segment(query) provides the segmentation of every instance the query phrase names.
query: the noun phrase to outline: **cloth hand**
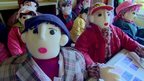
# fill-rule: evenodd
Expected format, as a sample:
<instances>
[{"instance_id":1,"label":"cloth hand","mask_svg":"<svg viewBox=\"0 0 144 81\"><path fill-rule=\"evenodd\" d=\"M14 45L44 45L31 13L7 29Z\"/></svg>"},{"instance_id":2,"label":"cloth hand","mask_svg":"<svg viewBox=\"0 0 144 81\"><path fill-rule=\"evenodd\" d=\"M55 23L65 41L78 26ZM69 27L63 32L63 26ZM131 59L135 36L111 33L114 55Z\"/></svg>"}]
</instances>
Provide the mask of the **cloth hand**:
<instances>
[{"instance_id":1,"label":"cloth hand","mask_svg":"<svg viewBox=\"0 0 144 81\"><path fill-rule=\"evenodd\" d=\"M98 64L93 64L92 66L88 66L88 69L87 67L89 77L97 79L101 78L100 77L100 69Z\"/></svg>"},{"instance_id":2,"label":"cloth hand","mask_svg":"<svg viewBox=\"0 0 144 81\"><path fill-rule=\"evenodd\" d=\"M113 69L114 71L115 67L109 66L105 64L101 66L100 67L100 78L104 80L105 81L120 81L120 76L112 71Z\"/></svg>"}]
</instances>

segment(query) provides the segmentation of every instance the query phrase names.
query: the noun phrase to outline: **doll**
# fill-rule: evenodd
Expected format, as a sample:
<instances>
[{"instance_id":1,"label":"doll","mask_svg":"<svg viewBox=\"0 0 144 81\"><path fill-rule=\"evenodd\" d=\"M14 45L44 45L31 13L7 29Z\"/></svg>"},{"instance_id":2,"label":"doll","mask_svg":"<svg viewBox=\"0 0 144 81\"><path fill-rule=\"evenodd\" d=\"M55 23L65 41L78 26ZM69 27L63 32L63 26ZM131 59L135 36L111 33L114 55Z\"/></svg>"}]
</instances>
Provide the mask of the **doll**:
<instances>
[{"instance_id":1,"label":"doll","mask_svg":"<svg viewBox=\"0 0 144 81\"><path fill-rule=\"evenodd\" d=\"M26 52L26 48L24 43L22 42L21 38L21 34L24 29L24 24L25 20L32 17L32 16L36 16L36 12L34 11L32 10L34 9L29 8L24 6L24 7L21 8L18 12L17 18L18 18L17 22L13 25L8 34L8 47L12 56L20 55L25 53Z\"/></svg>"},{"instance_id":2,"label":"doll","mask_svg":"<svg viewBox=\"0 0 144 81\"><path fill-rule=\"evenodd\" d=\"M85 27L87 19L88 8L84 9L82 9L79 15L74 21L74 22L73 26L70 32L72 41L75 43L78 38L85 29Z\"/></svg>"},{"instance_id":3,"label":"doll","mask_svg":"<svg viewBox=\"0 0 144 81\"><path fill-rule=\"evenodd\" d=\"M71 30L73 23L73 22L77 16L76 13L72 11L72 1L70 0L59 0L58 4L59 10L59 14L57 15L64 23L69 31Z\"/></svg>"},{"instance_id":4,"label":"doll","mask_svg":"<svg viewBox=\"0 0 144 81\"><path fill-rule=\"evenodd\" d=\"M18 3L19 9L24 6L31 8L30 7L34 10L32 11L35 11L36 12L39 5L37 0L18 0ZM7 25L11 28L16 22L17 20L17 16L18 12L15 12L8 20L8 21ZM38 12L35 14L40 14Z\"/></svg>"},{"instance_id":5,"label":"doll","mask_svg":"<svg viewBox=\"0 0 144 81\"><path fill-rule=\"evenodd\" d=\"M113 24L121 29L128 35L133 39L140 43L140 44L144 45L144 33L143 35L144 31L144 28L136 25L134 22L135 16L136 18L136 13L142 5L140 4L132 4L132 2L126 1L122 3L116 8L116 12L117 14L114 20Z\"/></svg>"},{"instance_id":6,"label":"doll","mask_svg":"<svg viewBox=\"0 0 144 81\"><path fill-rule=\"evenodd\" d=\"M94 0L77 0L75 6L73 8L73 12L74 12L78 15L79 15L82 9L86 9L90 7L93 1Z\"/></svg>"},{"instance_id":7,"label":"doll","mask_svg":"<svg viewBox=\"0 0 144 81\"><path fill-rule=\"evenodd\" d=\"M28 80L35 81L84 81L85 65L85 61L81 53L73 48L67 47L63 47L68 41L70 37L69 32L64 24L59 18L54 15L48 14L44 14L42 15L36 16L26 20L25 24L25 28L21 37L22 37L23 43L24 41L26 45L28 50L28 53L21 56L15 57L10 57L12 58L7 60L1 65L0 66L0 80L11 81L30 81ZM8 72L7 70L8 68Z\"/></svg>"},{"instance_id":8,"label":"doll","mask_svg":"<svg viewBox=\"0 0 144 81\"><path fill-rule=\"evenodd\" d=\"M86 63L87 68L89 73L89 77L93 77L98 79L102 77L100 74L102 74L101 72L101 68L98 63L105 63L110 59L117 53L122 49L127 49L127 50L136 52L139 56L144 56L144 47L140 45L140 44L133 40L128 36L120 29L119 28L112 25L110 20L111 16L111 11L113 8L112 6L106 5L103 3L99 3L101 2L97 3L90 9L89 18L89 25L81 35L78 39L75 45L75 48L80 51L84 55ZM111 81L106 78L112 79L110 80L112 81L116 81L120 78L114 77L108 77L109 74L107 74L105 78L103 78L105 81Z\"/></svg>"}]
</instances>

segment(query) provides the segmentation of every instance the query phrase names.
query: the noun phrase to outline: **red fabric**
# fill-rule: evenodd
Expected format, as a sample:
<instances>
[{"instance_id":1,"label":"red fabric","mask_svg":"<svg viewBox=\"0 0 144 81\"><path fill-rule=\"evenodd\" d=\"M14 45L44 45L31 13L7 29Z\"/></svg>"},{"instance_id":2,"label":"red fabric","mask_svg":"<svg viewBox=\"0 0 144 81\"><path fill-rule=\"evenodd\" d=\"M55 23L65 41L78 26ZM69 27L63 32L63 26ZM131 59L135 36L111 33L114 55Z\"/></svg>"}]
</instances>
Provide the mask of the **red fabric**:
<instances>
[{"instance_id":1,"label":"red fabric","mask_svg":"<svg viewBox=\"0 0 144 81\"><path fill-rule=\"evenodd\" d=\"M9 51L8 50L4 44L2 43L0 43L0 63L6 59L10 57Z\"/></svg>"},{"instance_id":2,"label":"red fabric","mask_svg":"<svg viewBox=\"0 0 144 81\"><path fill-rule=\"evenodd\" d=\"M98 28L99 27L93 24L90 24L91 27L87 28L81 36L80 36L75 45L76 49L77 49L83 53L86 60L87 65L92 64L94 62L104 63L106 62L105 55L105 45L106 45L103 37L101 31L100 33L100 29ZM130 51L134 51L138 45L138 43L133 40L124 33L117 27L115 27L111 25L110 27L112 31L111 44L110 42L111 48L112 57L114 55L122 49L126 49Z\"/></svg>"},{"instance_id":3,"label":"red fabric","mask_svg":"<svg viewBox=\"0 0 144 81\"><path fill-rule=\"evenodd\" d=\"M12 27L8 35L8 47L11 54L11 55L15 56L16 55L20 55L25 53L26 51L26 46L21 39L21 33L19 29L19 27Z\"/></svg>"},{"instance_id":4,"label":"red fabric","mask_svg":"<svg viewBox=\"0 0 144 81\"><path fill-rule=\"evenodd\" d=\"M34 59L39 66L45 73L45 74L51 78L52 81L54 77L58 77L58 68L59 70L58 66L59 68L58 61L58 57L55 58L49 59L43 60L45 59L40 60L42 59L38 59L34 58Z\"/></svg>"}]
</instances>

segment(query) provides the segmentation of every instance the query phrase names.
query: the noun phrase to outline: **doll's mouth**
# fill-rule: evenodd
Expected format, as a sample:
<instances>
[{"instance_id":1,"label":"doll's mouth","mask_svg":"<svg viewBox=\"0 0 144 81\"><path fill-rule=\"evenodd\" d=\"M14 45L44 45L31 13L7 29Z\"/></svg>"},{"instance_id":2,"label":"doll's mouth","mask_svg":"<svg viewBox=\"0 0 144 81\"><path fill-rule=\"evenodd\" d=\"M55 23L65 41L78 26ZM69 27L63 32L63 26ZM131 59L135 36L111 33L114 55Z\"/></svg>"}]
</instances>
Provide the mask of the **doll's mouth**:
<instances>
[{"instance_id":1,"label":"doll's mouth","mask_svg":"<svg viewBox=\"0 0 144 81\"><path fill-rule=\"evenodd\" d=\"M47 51L47 49L42 47L37 50L42 54L46 53Z\"/></svg>"},{"instance_id":2,"label":"doll's mouth","mask_svg":"<svg viewBox=\"0 0 144 81\"><path fill-rule=\"evenodd\" d=\"M108 24L109 23L104 23L104 26L107 26Z\"/></svg>"}]
</instances>

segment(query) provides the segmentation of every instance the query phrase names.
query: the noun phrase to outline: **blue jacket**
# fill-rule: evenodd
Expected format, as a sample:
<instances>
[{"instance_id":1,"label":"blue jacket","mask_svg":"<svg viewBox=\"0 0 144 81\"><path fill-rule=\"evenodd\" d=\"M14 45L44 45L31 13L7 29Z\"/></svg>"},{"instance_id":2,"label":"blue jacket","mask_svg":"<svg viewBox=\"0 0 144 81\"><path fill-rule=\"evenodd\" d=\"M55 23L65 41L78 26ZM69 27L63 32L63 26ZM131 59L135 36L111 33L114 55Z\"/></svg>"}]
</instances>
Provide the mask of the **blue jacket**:
<instances>
[{"instance_id":1,"label":"blue jacket","mask_svg":"<svg viewBox=\"0 0 144 81\"><path fill-rule=\"evenodd\" d=\"M120 28L121 29L128 35L133 39L140 43L140 44L144 45L144 28L142 27L137 26L136 24L125 21L121 19L119 19L115 21L114 20L113 25L114 25Z\"/></svg>"}]
</instances>

